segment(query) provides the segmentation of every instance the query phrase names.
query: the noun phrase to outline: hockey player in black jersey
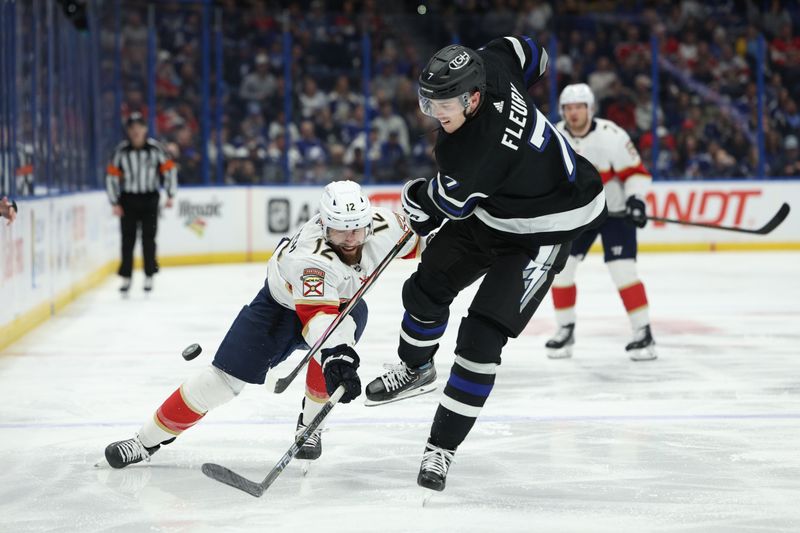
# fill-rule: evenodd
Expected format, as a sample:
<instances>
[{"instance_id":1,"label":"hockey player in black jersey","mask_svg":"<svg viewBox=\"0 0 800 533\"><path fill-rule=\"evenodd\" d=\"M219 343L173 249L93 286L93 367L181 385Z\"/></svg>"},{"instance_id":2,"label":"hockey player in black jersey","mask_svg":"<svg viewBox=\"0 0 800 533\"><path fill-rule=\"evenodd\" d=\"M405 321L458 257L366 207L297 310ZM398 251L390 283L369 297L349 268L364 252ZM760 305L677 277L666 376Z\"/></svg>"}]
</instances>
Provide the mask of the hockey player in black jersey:
<instances>
[{"instance_id":1,"label":"hockey player in black jersey","mask_svg":"<svg viewBox=\"0 0 800 533\"><path fill-rule=\"evenodd\" d=\"M458 332L454 363L432 425L417 481L422 487L442 491L456 448L464 441L491 391L504 344L522 332L569 256L570 242L581 233L600 224L607 215L603 185L597 170L584 158L574 153L564 138L535 106L526 90L543 76L547 65L546 51L526 36L498 38L477 51L456 44L437 51L420 75L419 104L424 113L436 119L441 126L434 151L439 171L435 177L410 180L403 188L402 204L415 230L423 236L444 224L423 254L417 271L405 282L402 293L405 314L402 319L398 352L402 362L367 386L367 403L374 405L431 391L436 375L432 360L448 323L450 304L460 291L485 275Z\"/></svg>"}]
</instances>

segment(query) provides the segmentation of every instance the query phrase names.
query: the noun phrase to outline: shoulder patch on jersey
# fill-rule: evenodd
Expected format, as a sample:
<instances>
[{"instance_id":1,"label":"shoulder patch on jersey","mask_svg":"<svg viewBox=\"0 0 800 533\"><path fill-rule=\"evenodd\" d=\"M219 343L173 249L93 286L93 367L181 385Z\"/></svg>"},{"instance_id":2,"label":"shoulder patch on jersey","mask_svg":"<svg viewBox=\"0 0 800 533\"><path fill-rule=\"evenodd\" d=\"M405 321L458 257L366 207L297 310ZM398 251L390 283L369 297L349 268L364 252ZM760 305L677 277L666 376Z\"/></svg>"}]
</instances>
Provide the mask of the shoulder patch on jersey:
<instances>
[{"instance_id":1,"label":"shoulder patch on jersey","mask_svg":"<svg viewBox=\"0 0 800 533\"><path fill-rule=\"evenodd\" d=\"M324 283L325 273L323 270L316 268L305 268L301 279L303 286L303 297L320 297L324 296Z\"/></svg>"},{"instance_id":2,"label":"shoulder patch on jersey","mask_svg":"<svg viewBox=\"0 0 800 533\"><path fill-rule=\"evenodd\" d=\"M502 113L504 105L504 101L499 101L501 102L494 102L493 105L498 112L501 113Z\"/></svg>"}]
</instances>

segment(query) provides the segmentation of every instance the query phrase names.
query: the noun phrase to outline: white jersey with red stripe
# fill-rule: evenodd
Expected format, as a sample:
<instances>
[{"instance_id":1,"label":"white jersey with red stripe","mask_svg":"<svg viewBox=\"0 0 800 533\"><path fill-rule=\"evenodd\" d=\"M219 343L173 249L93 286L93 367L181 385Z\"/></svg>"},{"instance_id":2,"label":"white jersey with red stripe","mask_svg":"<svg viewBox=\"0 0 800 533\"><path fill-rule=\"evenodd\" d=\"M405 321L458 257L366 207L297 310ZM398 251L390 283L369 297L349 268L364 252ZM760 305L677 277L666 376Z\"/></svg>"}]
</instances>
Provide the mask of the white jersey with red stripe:
<instances>
[{"instance_id":1,"label":"white jersey with red stripe","mask_svg":"<svg viewBox=\"0 0 800 533\"><path fill-rule=\"evenodd\" d=\"M606 199L609 212L625 211L625 201L629 196L634 195L643 199L652 179L651 175L644 166L639 154L626 131L609 120L594 117L588 134L577 138L567 129L565 121L558 122L556 126L565 136L575 151L589 160L598 170L604 183Z\"/></svg>"},{"instance_id":2,"label":"white jersey with red stripe","mask_svg":"<svg viewBox=\"0 0 800 533\"><path fill-rule=\"evenodd\" d=\"M408 229L406 218L384 207L373 207L373 234L363 246L361 260L357 265L346 265L325 241L322 226L317 215L303 225L292 238L281 243L268 263L267 283L272 297L287 309L294 309L303 325L303 336L309 346L313 345L324 332L338 313L340 304L349 301ZM333 333L322 347L328 348L343 344L354 346L355 321L348 317ZM415 235L400 251L397 258L412 258L418 256L420 240Z\"/></svg>"}]
</instances>

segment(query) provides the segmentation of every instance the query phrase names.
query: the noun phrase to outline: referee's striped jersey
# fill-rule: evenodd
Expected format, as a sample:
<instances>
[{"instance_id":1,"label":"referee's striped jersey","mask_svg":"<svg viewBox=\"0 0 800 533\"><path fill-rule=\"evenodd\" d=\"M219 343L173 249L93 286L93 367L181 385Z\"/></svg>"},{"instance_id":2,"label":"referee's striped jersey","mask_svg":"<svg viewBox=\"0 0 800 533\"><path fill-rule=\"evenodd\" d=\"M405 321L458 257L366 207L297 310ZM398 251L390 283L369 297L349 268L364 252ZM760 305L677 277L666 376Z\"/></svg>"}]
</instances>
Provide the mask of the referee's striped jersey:
<instances>
[{"instance_id":1,"label":"referee's striped jersey","mask_svg":"<svg viewBox=\"0 0 800 533\"><path fill-rule=\"evenodd\" d=\"M148 137L144 146L139 149L135 149L128 140L121 142L116 149L110 163L107 168L106 183L107 194L112 204L118 204L120 193L137 194L157 192L162 184L170 198L174 197L177 187L177 170L174 163L169 157L160 143L154 139Z\"/></svg>"}]
</instances>

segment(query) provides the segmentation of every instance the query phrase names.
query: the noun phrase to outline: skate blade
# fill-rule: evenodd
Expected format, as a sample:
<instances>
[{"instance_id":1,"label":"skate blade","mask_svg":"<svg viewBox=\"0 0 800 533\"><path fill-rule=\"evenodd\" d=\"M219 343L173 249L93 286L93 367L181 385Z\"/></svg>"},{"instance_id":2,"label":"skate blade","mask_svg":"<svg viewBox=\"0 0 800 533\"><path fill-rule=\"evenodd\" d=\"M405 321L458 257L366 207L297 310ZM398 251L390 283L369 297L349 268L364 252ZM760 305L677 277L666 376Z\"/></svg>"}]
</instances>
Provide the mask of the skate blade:
<instances>
[{"instance_id":1,"label":"skate blade","mask_svg":"<svg viewBox=\"0 0 800 533\"><path fill-rule=\"evenodd\" d=\"M657 355L654 349L650 347L635 350L628 351L629 358L633 361L637 362L657 360Z\"/></svg>"},{"instance_id":2,"label":"skate blade","mask_svg":"<svg viewBox=\"0 0 800 533\"><path fill-rule=\"evenodd\" d=\"M556 349L547 349L547 357L550 359L566 359L572 357L572 350L571 346L566 348Z\"/></svg>"},{"instance_id":3,"label":"skate blade","mask_svg":"<svg viewBox=\"0 0 800 533\"><path fill-rule=\"evenodd\" d=\"M364 406L376 406L396 402L435 391L437 388L437 384L430 384L409 391L389 400L376 401L365 399Z\"/></svg>"},{"instance_id":4,"label":"skate blade","mask_svg":"<svg viewBox=\"0 0 800 533\"><path fill-rule=\"evenodd\" d=\"M431 502L433 498L436 493L437 492L426 488L420 488L423 492L422 504L422 508L428 506Z\"/></svg>"}]
</instances>

